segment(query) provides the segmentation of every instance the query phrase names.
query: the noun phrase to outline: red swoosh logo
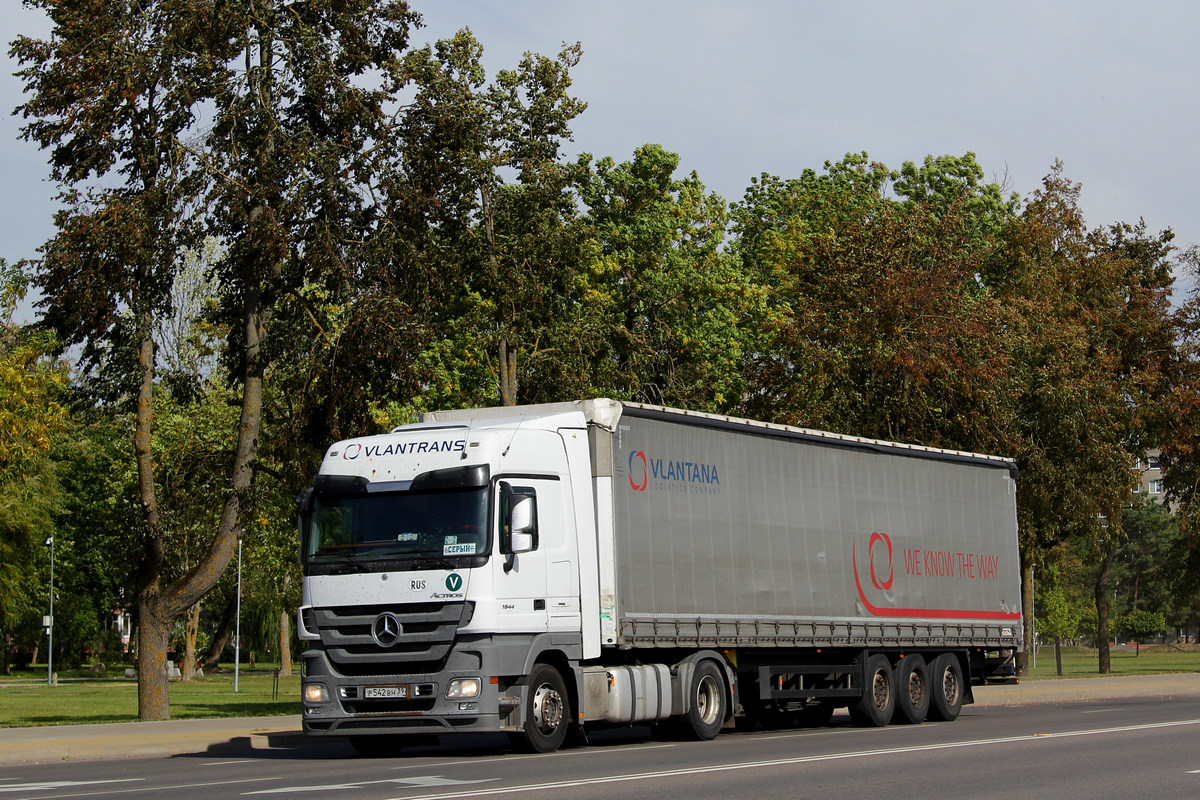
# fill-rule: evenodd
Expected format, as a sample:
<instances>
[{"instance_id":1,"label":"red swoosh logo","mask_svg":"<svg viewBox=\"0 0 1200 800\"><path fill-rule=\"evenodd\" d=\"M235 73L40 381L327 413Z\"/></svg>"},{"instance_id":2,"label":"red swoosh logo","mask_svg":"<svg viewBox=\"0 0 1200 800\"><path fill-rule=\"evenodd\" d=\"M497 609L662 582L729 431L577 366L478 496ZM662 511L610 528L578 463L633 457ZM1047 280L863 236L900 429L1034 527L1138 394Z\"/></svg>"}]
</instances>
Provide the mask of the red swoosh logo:
<instances>
[{"instance_id":1,"label":"red swoosh logo","mask_svg":"<svg viewBox=\"0 0 1200 800\"><path fill-rule=\"evenodd\" d=\"M1020 612L1009 612L939 609L905 608L884 608L876 606L867 599L860 581L857 566L856 544L852 546L852 564L855 582L859 598L870 614L882 617L910 617L971 619L990 620L1019 621L1021 617Z\"/></svg>"}]
</instances>

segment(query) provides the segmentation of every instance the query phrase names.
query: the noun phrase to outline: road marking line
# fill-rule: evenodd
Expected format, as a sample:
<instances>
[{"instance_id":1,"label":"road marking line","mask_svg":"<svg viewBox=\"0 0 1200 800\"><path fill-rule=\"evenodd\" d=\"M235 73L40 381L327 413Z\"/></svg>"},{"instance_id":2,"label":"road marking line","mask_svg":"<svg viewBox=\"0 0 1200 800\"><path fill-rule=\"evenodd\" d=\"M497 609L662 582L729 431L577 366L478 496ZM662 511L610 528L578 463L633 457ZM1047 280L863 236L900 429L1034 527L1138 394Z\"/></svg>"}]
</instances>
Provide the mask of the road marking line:
<instances>
[{"instance_id":1,"label":"road marking line","mask_svg":"<svg viewBox=\"0 0 1200 800\"><path fill-rule=\"evenodd\" d=\"M220 766L241 764L250 763L258 763L254 760L250 759L246 759L240 760L218 762L209 762L201 765L204 766Z\"/></svg>"},{"instance_id":2,"label":"road marking line","mask_svg":"<svg viewBox=\"0 0 1200 800\"><path fill-rule=\"evenodd\" d=\"M1182 721L1123 726L1110 728L1017 736L896 748L839 753L817 756L805 756L765 761L745 762L633 774L474 790L461 792L398 797L392 800L448 800L452 798L482 797L510 793L519 793L627 782L691 775L871 757L903 754L1000 744L1040 741L1048 739L1066 738L1148 730L1183 726L1200 725L1200 718Z\"/></svg>"},{"instance_id":3,"label":"road marking line","mask_svg":"<svg viewBox=\"0 0 1200 800\"><path fill-rule=\"evenodd\" d=\"M414 763L389 767L394 770L427 769L434 766L438 769L451 766L474 765L530 759L545 759L549 754L511 755L510 754L452 761L443 761L431 758ZM552 757L564 758L574 756L601 755L613 755L614 750L593 747L555 752ZM663 744L624 746L617 752L621 753L677 747L677 744Z\"/></svg>"},{"instance_id":4,"label":"road marking line","mask_svg":"<svg viewBox=\"0 0 1200 800\"><path fill-rule=\"evenodd\" d=\"M0 786L0 792L35 791L98 785L105 784L143 781L143 778L130 778L126 779L96 780L73 781L69 780L54 780L36 781L25 783Z\"/></svg>"},{"instance_id":5,"label":"road marking line","mask_svg":"<svg viewBox=\"0 0 1200 800\"><path fill-rule=\"evenodd\" d=\"M160 792L178 789L199 788L215 786L282 780L284 776L267 776L267 777L220 781L164 786L150 786L144 787L115 789L107 791L91 791L79 794L61 795L53 795L56 800L71 797L93 797L117 793L129 794L135 792ZM139 778L130 780L143 781L147 779Z\"/></svg>"},{"instance_id":6,"label":"road marking line","mask_svg":"<svg viewBox=\"0 0 1200 800\"><path fill-rule=\"evenodd\" d=\"M404 785L413 788L432 788L442 786L454 786L476 784L498 780L494 778L471 780L450 779L439 776L415 776L410 778L399 778L363 781L353 781L336 784L289 786L243 793L243 796L250 795L334 791L341 791L388 783Z\"/></svg>"}]
</instances>

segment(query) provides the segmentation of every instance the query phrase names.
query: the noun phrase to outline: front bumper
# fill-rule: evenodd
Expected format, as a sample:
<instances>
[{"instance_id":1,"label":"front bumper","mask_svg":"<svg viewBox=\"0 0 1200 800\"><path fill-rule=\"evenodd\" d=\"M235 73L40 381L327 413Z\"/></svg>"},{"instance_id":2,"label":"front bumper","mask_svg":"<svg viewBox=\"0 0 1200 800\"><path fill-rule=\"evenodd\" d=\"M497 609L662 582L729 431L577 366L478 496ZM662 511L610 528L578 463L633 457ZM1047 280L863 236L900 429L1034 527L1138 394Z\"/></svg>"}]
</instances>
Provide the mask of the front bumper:
<instances>
[{"instance_id":1,"label":"front bumper","mask_svg":"<svg viewBox=\"0 0 1200 800\"><path fill-rule=\"evenodd\" d=\"M437 673L390 675L347 676L337 674L323 652L316 650L304 653L304 687L317 683L324 687L327 699L321 702L302 701L303 730L310 735L413 734L482 733L517 730L516 710L520 702L520 686L509 687L502 679L489 677L483 652L475 650L455 650L450 653L444 669ZM446 697L451 682L457 678L479 680L477 697ZM403 693L403 697L368 698L368 688L395 694Z\"/></svg>"}]
</instances>

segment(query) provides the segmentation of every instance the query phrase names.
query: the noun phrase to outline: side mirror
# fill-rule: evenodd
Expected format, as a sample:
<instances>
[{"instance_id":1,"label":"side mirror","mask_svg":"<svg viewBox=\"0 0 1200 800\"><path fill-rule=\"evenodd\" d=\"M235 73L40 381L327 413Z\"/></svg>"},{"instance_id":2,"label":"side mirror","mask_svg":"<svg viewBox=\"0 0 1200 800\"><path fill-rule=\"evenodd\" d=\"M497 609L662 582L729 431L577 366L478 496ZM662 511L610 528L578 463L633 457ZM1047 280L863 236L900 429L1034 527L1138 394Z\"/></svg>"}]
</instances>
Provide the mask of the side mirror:
<instances>
[{"instance_id":1,"label":"side mirror","mask_svg":"<svg viewBox=\"0 0 1200 800\"><path fill-rule=\"evenodd\" d=\"M533 497L528 495L522 496L518 495L513 497L510 513L509 529L510 533L510 553L517 553L531 552L536 546L535 536L536 524L534 517L535 502Z\"/></svg>"}]
</instances>

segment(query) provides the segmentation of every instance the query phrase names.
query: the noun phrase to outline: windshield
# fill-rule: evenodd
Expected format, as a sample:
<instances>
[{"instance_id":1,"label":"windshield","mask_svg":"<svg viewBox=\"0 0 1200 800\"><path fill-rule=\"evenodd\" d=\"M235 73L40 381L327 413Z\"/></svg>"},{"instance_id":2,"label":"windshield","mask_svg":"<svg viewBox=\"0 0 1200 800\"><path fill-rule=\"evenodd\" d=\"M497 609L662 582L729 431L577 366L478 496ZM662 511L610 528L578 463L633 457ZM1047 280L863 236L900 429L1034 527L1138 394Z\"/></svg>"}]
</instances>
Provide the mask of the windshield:
<instances>
[{"instance_id":1,"label":"windshield","mask_svg":"<svg viewBox=\"0 0 1200 800\"><path fill-rule=\"evenodd\" d=\"M464 490L421 492L395 492L348 496L319 495L314 496L305 550L307 561L311 564L362 561L459 557L484 554L487 549L487 487L474 487Z\"/></svg>"}]
</instances>

